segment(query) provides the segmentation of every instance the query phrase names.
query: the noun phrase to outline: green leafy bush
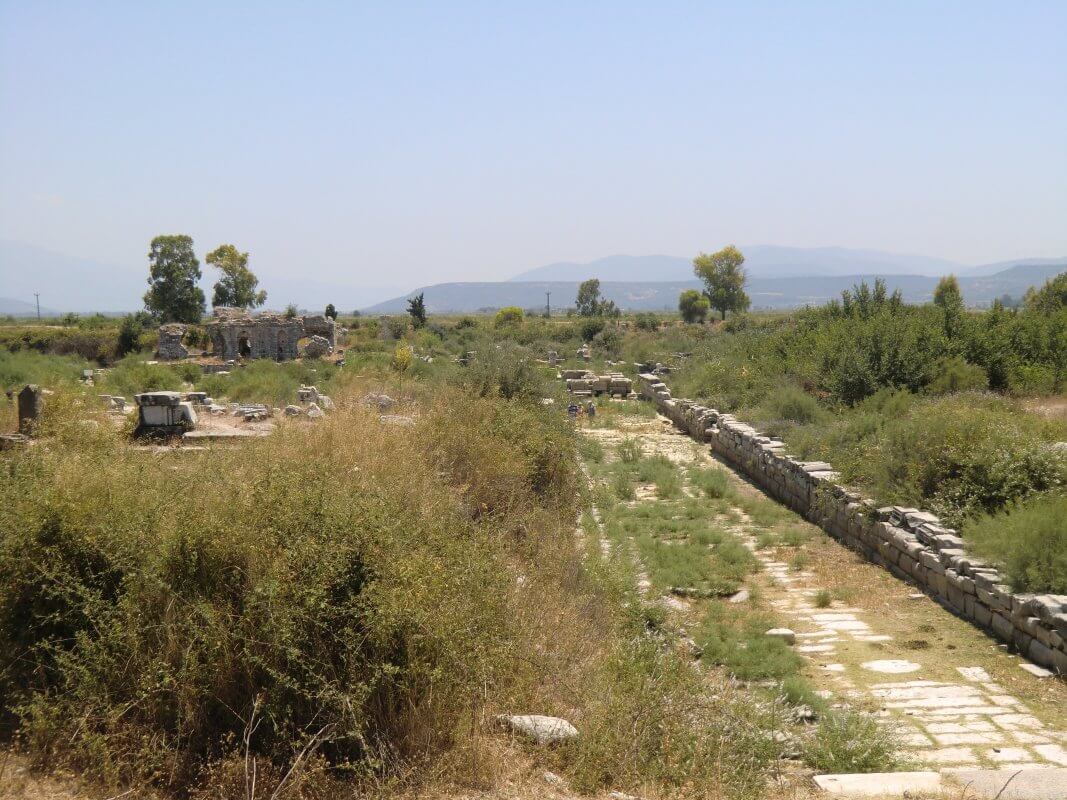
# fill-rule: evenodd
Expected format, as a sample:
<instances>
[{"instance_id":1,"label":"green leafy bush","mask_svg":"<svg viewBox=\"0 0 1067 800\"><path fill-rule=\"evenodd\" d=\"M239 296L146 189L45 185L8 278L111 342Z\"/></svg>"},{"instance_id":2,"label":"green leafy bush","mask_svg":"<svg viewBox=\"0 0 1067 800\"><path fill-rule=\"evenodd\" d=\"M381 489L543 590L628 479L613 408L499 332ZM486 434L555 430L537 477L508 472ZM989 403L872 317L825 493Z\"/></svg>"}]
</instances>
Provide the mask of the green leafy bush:
<instances>
[{"instance_id":1,"label":"green leafy bush","mask_svg":"<svg viewBox=\"0 0 1067 800\"><path fill-rule=\"evenodd\" d=\"M635 464L642 458L642 449L639 441L632 438L628 438L622 440L617 447L617 453L620 461L625 464Z\"/></svg>"},{"instance_id":2,"label":"green leafy bush","mask_svg":"<svg viewBox=\"0 0 1067 800\"><path fill-rule=\"evenodd\" d=\"M802 424L816 423L826 419L830 414L815 398L795 386L785 386L769 394L761 404L757 412L759 418L768 422L781 421Z\"/></svg>"},{"instance_id":3,"label":"green leafy bush","mask_svg":"<svg viewBox=\"0 0 1067 800\"><path fill-rule=\"evenodd\" d=\"M833 711L821 717L814 737L809 740L804 750L804 761L822 773L863 773L892 771L899 767L899 745L889 727L882 724L872 715L852 710Z\"/></svg>"},{"instance_id":4,"label":"green leafy bush","mask_svg":"<svg viewBox=\"0 0 1067 800\"><path fill-rule=\"evenodd\" d=\"M708 498L717 499L727 497L731 492L729 476L725 470L719 467L710 467L704 468L690 467L688 473L689 481Z\"/></svg>"},{"instance_id":5,"label":"green leafy bush","mask_svg":"<svg viewBox=\"0 0 1067 800\"><path fill-rule=\"evenodd\" d=\"M935 365L934 372L935 378L925 387L928 393L936 395L943 395L966 391L981 391L988 388L988 377L982 367L970 364L956 356L949 358L944 358Z\"/></svg>"},{"instance_id":6,"label":"green leafy bush","mask_svg":"<svg viewBox=\"0 0 1067 800\"><path fill-rule=\"evenodd\" d=\"M1017 504L998 514L980 517L963 529L964 538L980 554L1004 566L1013 587L1019 591L1067 594L1067 494L1055 494L1034 498Z\"/></svg>"}]
</instances>

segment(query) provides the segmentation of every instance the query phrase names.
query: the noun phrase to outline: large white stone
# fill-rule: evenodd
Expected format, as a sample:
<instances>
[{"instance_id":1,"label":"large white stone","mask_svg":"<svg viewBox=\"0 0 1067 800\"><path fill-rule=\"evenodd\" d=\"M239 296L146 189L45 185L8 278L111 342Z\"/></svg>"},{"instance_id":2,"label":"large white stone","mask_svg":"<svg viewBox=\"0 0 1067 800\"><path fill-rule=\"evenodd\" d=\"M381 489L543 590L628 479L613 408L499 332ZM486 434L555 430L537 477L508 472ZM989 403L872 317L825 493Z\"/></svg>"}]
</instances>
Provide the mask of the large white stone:
<instances>
[{"instance_id":1,"label":"large white stone","mask_svg":"<svg viewBox=\"0 0 1067 800\"><path fill-rule=\"evenodd\" d=\"M863 662L861 666L865 669L876 672L897 674L914 672L921 669L921 665L910 661L894 659Z\"/></svg>"},{"instance_id":2,"label":"large white stone","mask_svg":"<svg viewBox=\"0 0 1067 800\"><path fill-rule=\"evenodd\" d=\"M578 731L571 723L564 719L545 715L531 714L527 715L501 715L496 718L499 724L511 731L522 735L540 744L551 744L567 740L578 736Z\"/></svg>"},{"instance_id":3,"label":"large white stone","mask_svg":"<svg viewBox=\"0 0 1067 800\"><path fill-rule=\"evenodd\" d=\"M780 639L789 645L793 645L795 642L796 636L795 632L787 628L773 628L766 631L765 635L772 638L776 638Z\"/></svg>"}]
</instances>

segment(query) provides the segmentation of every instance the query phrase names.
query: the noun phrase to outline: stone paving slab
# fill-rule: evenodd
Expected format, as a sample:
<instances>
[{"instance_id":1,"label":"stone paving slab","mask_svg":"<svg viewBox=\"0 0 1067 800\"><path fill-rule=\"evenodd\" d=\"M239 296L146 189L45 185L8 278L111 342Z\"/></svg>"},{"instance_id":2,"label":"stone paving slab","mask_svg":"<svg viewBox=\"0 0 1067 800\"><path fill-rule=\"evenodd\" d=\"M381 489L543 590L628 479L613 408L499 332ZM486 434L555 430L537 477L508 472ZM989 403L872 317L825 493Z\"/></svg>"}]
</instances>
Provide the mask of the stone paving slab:
<instances>
[{"instance_id":1,"label":"stone paving slab","mask_svg":"<svg viewBox=\"0 0 1067 800\"><path fill-rule=\"evenodd\" d=\"M937 792L941 790L942 778L939 772L914 772L818 775L814 777L815 784L826 793L848 797L880 797L893 796L902 797L906 792L912 794L920 792Z\"/></svg>"},{"instance_id":2,"label":"stone paving slab","mask_svg":"<svg viewBox=\"0 0 1067 800\"><path fill-rule=\"evenodd\" d=\"M925 679L923 665L903 658L888 658L852 663L844 653L835 656L839 648L889 641L893 638L878 632L876 622L863 619L865 612L856 608L816 608L810 600L815 587L791 574L785 581L787 566L753 549L755 556L762 561L772 582L783 595L771 601L780 613L794 618L791 627L798 629L796 651L810 658L836 661L821 667L834 675L841 694L857 702L868 697L881 705L877 715L885 724L897 728L902 747L910 751L917 760L941 767L970 768L1008 765L1030 769L1067 766L1067 752L1059 742L1067 740L1067 732L1049 728L1029 713L1028 707L994 681L984 668L973 666L956 666L959 681ZM886 676L861 690L847 676L858 671ZM1066 792L1059 800L1067 800Z\"/></svg>"},{"instance_id":3,"label":"stone paving slab","mask_svg":"<svg viewBox=\"0 0 1067 800\"><path fill-rule=\"evenodd\" d=\"M963 788L969 793L962 797L984 800L995 798L1002 800L1064 800L1067 796L1067 769L1027 767L1023 769L978 770L956 770L946 774L944 784Z\"/></svg>"}]
</instances>

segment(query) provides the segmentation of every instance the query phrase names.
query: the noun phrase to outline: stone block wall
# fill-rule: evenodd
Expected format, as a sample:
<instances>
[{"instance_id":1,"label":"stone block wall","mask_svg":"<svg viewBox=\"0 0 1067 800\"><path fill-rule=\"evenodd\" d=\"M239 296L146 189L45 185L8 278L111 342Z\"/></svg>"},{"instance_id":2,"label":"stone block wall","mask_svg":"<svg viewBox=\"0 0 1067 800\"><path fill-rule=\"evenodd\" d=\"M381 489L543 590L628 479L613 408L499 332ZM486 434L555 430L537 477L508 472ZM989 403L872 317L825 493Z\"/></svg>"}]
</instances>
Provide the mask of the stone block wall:
<instances>
[{"instance_id":1,"label":"stone block wall","mask_svg":"<svg viewBox=\"0 0 1067 800\"><path fill-rule=\"evenodd\" d=\"M1067 595L1014 593L995 567L967 553L959 533L942 525L935 515L917 509L898 507L877 508L873 502L839 484L837 473L825 462L803 462L787 454L784 443L729 415L686 399L675 399L658 376L646 373L638 375L638 391L662 413L697 441L710 443L712 450L772 496L853 549L900 578L917 584L946 608L1006 642L1031 661L1067 676Z\"/></svg>"}]
</instances>

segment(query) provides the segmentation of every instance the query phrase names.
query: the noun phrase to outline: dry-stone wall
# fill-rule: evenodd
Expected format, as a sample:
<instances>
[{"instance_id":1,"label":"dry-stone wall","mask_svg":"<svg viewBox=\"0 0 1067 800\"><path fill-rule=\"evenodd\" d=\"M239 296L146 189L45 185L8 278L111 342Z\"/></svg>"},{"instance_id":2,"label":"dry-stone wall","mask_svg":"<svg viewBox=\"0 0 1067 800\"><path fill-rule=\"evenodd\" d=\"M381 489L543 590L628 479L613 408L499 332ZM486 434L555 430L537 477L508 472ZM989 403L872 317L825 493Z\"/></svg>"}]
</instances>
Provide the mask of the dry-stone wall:
<instances>
[{"instance_id":1,"label":"dry-stone wall","mask_svg":"<svg viewBox=\"0 0 1067 800\"><path fill-rule=\"evenodd\" d=\"M640 374L637 385L642 396L654 402L659 411L696 440L710 443L712 449L769 494L875 563L920 586L949 610L996 635L1035 663L1067 675L1067 596L1013 593L995 567L967 554L957 532L941 525L936 515L910 508L896 507L877 508L873 502L840 485L829 463L800 461L787 454L783 443L728 415L686 399L674 399L658 375Z\"/></svg>"}]
</instances>

